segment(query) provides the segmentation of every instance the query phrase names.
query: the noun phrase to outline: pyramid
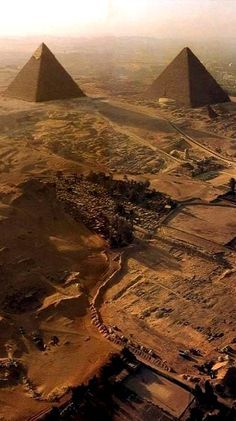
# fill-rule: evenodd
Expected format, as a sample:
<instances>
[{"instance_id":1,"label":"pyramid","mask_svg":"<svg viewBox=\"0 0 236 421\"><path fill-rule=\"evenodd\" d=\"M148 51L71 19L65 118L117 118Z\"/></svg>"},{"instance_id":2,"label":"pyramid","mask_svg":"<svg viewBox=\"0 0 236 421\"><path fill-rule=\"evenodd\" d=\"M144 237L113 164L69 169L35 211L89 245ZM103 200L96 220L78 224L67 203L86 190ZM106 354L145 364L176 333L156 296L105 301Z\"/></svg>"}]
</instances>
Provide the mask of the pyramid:
<instances>
[{"instance_id":1,"label":"pyramid","mask_svg":"<svg viewBox=\"0 0 236 421\"><path fill-rule=\"evenodd\" d=\"M85 95L81 90L76 83L63 67L44 43L42 43L6 90L5 94L11 97L33 102L39 102L62 99L66 99L85 96Z\"/></svg>"},{"instance_id":2,"label":"pyramid","mask_svg":"<svg viewBox=\"0 0 236 421\"><path fill-rule=\"evenodd\" d=\"M179 54L167 67L154 82L149 89L146 96L153 98L159 98L166 97L174 100L181 105L195 107L231 101L228 96L199 60L189 48L184 48Z\"/></svg>"}]
</instances>

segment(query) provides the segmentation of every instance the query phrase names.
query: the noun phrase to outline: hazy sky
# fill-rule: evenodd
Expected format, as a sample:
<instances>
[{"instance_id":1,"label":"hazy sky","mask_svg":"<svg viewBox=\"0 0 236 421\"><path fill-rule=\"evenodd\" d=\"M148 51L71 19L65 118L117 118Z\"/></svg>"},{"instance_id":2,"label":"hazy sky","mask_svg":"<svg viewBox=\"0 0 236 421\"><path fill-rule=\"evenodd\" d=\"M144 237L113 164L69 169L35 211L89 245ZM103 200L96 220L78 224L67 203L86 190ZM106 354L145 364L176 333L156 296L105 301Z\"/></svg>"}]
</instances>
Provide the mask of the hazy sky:
<instances>
[{"instance_id":1,"label":"hazy sky","mask_svg":"<svg viewBox=\"0 0 236 421\"><path fill-rule=\"evenodd\" d=\"M153 35L161 38L166 37L182 38L186 37L236 37L236 0L37 0L1 0L0 15L0 36L31 35L51 34L56 35L104 35L108 34L143 35Z\"/></svg>"}]
</instances>

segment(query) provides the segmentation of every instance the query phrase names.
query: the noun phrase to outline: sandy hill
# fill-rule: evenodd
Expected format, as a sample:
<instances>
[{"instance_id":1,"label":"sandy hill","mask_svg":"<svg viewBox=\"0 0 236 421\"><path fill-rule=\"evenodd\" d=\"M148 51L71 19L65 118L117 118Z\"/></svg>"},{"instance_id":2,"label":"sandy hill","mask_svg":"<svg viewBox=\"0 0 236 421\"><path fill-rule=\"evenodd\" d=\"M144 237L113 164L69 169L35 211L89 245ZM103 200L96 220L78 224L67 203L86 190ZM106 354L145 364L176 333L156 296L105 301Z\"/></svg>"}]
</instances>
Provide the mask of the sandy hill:
<instances>
[{"instance_id":1,"label":"sandy hill","mask_svg":"<svg viewBox=\"0 0 236 421\"><path fill-rule=\"evenodd\" d=\"M0 359L11 355L20 362L31 383L46 401L51 394L61 395L66 388L83 380L89 370L98 365L110 349L109 343L101 340L96 330L94 335L90 322L86 322L88 316L89 294L108 271L108 260L104 251L106 245L103 239L92 233L79 221L75 222L65 211L57 199L54 184L31 179L18 185L0 185L0 270L1 278L0 315ZM41 406L37 400L32 399L32 391L24 387L22 377L20 377L12 390L10 382L5 388L0 390L0 399L4 404L0 411L0 418L8 420L8 390L18 403L11 410L11 420L28 419L28 415L38 411L45 405L45 400ZM44 352L38 348L33 339L34 332L40 335L46 347ZM59 345L54 347L49 344L53 334L59 338ZM21 326L24 330L22 335Z\"/></svg>"},{"instance_id":2,"label":"sandy hill","mask_svg":"<svg viewBox=\"0 0 236 421\"><path fill-rule=\"evenodd\" d=\"M1 232L0 249L0 261L2 278L0 308L6 313L22 313L37 308L46 296L52 292L57 285L63 286L63 279L68 270L78 272L87 286L94 276L102 274L106 267L106 262L102 252L104 244L100 238L92 234L81 224L74 222L64 211L61 205L57 202L53 186L43 184L36 180L31 180L22 184L16 190L12 189L1 194L0 217Z\"/></svg>"}]
</instances>

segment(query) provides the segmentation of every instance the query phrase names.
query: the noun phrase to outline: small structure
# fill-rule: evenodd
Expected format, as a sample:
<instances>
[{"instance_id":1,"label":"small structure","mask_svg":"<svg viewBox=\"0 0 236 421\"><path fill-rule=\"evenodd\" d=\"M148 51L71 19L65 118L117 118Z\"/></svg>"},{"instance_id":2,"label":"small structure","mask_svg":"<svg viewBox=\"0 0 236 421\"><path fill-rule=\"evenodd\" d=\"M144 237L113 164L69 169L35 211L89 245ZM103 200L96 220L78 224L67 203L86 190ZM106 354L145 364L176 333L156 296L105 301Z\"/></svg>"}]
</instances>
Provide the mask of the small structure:
<instances>
[{"instance_id":1,"label":"small structure","mask_svg":"<svg viewBox=\"0 0 236 421\"><path fill-rule=\"evenodd\" d=\"M45 350L45 346L42 336L38 333L36 332L32 334L32 339L37 348L41 351L44 351Z\"/></svg>"},{"instance_id":2,"label":"small structure","mask_svg":"<svg viewBox=\"0 0 236 421\"><path fill-rule=\"evenodd\" d=\"M54 334L51 338L50 343L54 346L59 345L59 338L55 335Z\"/></svg>"},{"instance_id":3,"label":"small structure","mask_svg":"<svg viewBox=\"0 0 236 421\"><path fill-rule=\"evenodd\" d=\"M218 117L218 115L210 105L208 105L207 108L208 115L210 119L214 119Z\"/></svg>"}]
</instances>

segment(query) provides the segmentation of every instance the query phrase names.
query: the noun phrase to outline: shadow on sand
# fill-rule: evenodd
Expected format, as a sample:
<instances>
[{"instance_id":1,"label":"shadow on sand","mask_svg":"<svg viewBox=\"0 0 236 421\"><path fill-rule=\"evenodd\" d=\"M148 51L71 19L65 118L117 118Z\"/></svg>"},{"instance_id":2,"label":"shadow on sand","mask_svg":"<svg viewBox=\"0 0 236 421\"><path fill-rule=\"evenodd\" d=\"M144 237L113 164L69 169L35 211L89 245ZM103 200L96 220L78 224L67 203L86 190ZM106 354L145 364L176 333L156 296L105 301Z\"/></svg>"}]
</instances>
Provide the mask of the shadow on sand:
<instances>
[{"instance_id":1,"label":"shadow on sand","mask_svg":"<svg viewBox=\"0 0 236 421\"><path fill-rule=\"evenodd\" d=\"M152 117L139 112L132 111L118 106L113 105L107 102L97 100L96 101L96 107L99 112L107 118L115 123L119 124L123 126L127 126L144 129L151 131L156 131L160 132L169 133L173 132L174 130L170 124L166 121L158 117Z\"/></svg>"}]
</instances>

